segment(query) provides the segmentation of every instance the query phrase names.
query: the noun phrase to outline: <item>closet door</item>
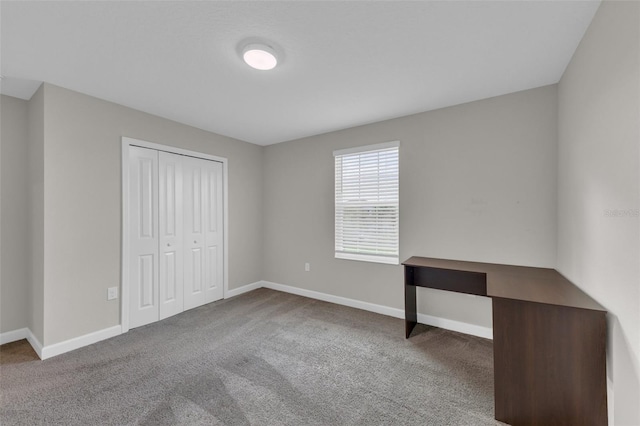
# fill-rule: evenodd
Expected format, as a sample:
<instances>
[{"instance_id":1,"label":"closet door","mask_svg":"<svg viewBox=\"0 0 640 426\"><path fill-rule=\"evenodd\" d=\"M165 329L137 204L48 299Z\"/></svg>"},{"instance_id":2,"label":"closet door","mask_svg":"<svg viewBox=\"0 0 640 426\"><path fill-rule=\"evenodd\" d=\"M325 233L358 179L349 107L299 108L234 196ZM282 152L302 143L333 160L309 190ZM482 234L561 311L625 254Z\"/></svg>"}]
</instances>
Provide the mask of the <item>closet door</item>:
<instances>
[{"instance_id":1,"label":"closet door","mask_svg":"<svg viewBox=\"0 0 640 426\"><path fill-rule=\"evenodd\" d=\"M185 257L184 308L188 309L221 299L223 295L223 254L222 205L223 201L222 168L222 163L189 157L184 157L183 161L184 189L184 235Z\"/></svg>"},{"instance_id":2,"label":"closet door","mask_svg":"<svg viewBox=\"0 0 640 426\"><path fill-rule=\"evenodd\" d=\"M129 157L129 213L130 235L129 274L130 319L130 328L138 327L158 320L159 316L158 301L158 194L158 152L154 150L130 146Z\"/></svg>"},{"instance_id":3,"label":"closet door","mask_svg":"<svg viewBox=\"0 0 640 426\"><path fill-rule=\"evenodd\" d=\"M184 292L183 261L184 253L183 246L184 242L183 227L183 201L182 156L159 151L159 302L159 319L163 319L179 313L184 310L183 296Z\"/></svg>"},{"instance_id":4,"label":"closet door","mask_svg":"<svg viewBox=\"0 0 640 426\"><path fill-rule=\"evenodd\" d=\"M183 161L184 193L184 289L184 309L190 309L206 303L205 294L205 278L204 274L205 260L205 239L206 175L205 160L184 156Z\"/></svg>"},{"instance_id":5,"label":"closet door","mask_svg":"<svg viewBox=\"0 0 640 426\"><path fill-rule=\"evenodd\" d=\"M222 163L211 161L205 161L205 166L204 171L206 178L206 211L205 256L205 296L206 304L223 298L223 224L222 220L223 214L223 186Z\"/></svg>"}]
</instances>

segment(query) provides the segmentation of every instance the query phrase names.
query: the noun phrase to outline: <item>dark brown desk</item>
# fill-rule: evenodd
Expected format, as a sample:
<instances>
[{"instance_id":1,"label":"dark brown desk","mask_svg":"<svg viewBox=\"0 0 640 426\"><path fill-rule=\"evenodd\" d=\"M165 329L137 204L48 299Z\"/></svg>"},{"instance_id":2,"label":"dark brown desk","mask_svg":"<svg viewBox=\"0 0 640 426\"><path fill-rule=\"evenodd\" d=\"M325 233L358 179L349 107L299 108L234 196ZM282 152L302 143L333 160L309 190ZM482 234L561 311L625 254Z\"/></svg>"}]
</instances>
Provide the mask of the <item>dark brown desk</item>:
<instances>
[{"instance_id":1,"label":"dark brown desk","mask_svg":"<svg viewBox=\"0 0 640 426\"><path fill-rule=\"evenodd\" d=\"M606 310L586 294L553 269L525 267L417 257L412 257L403 263L405 267L405 332L408 339L417 321L416 287L422 287L492 297L493 320L495 419L514 425L607 425L606 368Z\"/></svg>"}]
</instances>

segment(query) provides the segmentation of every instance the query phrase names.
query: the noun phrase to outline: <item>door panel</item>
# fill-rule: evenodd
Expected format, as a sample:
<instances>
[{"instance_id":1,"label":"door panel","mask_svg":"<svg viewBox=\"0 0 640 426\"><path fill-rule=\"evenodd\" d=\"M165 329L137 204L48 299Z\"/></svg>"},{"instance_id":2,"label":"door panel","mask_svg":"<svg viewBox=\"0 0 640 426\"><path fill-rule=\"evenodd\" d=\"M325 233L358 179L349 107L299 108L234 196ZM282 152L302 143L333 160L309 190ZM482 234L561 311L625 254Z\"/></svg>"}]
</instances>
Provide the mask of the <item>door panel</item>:
<instances>
[{"instance_id":1,"label":"door panel","mask_svg":"<svg viewBox=\"0 0 640 426\"><path fill-rule=\"evenodd\" d=\"M214 161L185 157L184 162L185 190L185 245L192 253L185 262L189 263L185 277L185 310L194 307L223 298L222 217L222 164Z\"/></svg>"},{"instance_id":2,"label":"door panel","mask_svg":"<svg viewBox=\"0 0 640 426\"><path fill-rule=\"evenodd\" d=\"M156 184L154 179L156 171L156 160L149 158L137 158L138 183L139 209L139 238L154 238L154 229L156 224L155 215L155 193Z\"/></svg>"},{"instance_id":3,"label":"door panel","mask_svg":"<svg viewBox=\"0 0 640 426\"><path fill-rule=\"evenodd\" d=\"M159 245L160 259L159 318L163 319L184 311L183 289L184 285L183 272L184 257L183 214L183 199L182 156L159 151L159 208L160 240Z\"/></svg>"},{"instance_id":4,"label":"door panel","mask_svg":"<svg viewBox=\"0 0 640 426\"><path fill-rule=\"evenodd\" d=\"M171 252L165 253L161 262L162 267L160 281L165 283L161 288L165 290L162 299L164 304L175 301L176 295L182 293L177 290L179 278L180 278L177 272L177 259L178 257L175 252Z\"/></svg>"},{"instance_id":5,"label":"door panel","mask_svg":"<svg viewBox=\"0 0 640 426\"><path fill-rule=\"evenodd\" d=\"M199 248L192 248L192 270L193 284L192 286L193 294L199 294L203 291L202 284L202 250Z\"/></svg>"},{"instance_id":6,"label":"door panel","mask_svg":"<svg viewBox=\"0 0 640 426\"><path fill-rule=\"evenodd\" d=\"M153 307L154 303L154 270L155 268L154 255L142 255L138 257L139 264L138 267L138 272L139 276L138 280L139 302L138 309Z\"/></svg>"},{"instance_id":7,"label":"door panel","mask_svg":"<svg viewBox=\"0 0 640 426\"><path fill-rule=\"evenodd\" d=\"M130 147L129 166L129 212L130 234L129 275L130 295L130 328L141 326L158 320L158 240L158 210L157 206L158 182L158 151L136 147Z\"/></svg>"},{"instance_id":8,"label":"door panel","mask_svg":"<svg viewBox=\"0 0 640 426\"><path fill-rule=\"evenodd\" d=\"M203 172L203 160L190 157L183 157L184 193L184 249L189 253L185 258L184 293L184 310L205 304L205 295L203 287L203 275L204 229L203 218L205 218L204 209L206 205L203 201L206 194L205 189L206 183Z\"/></svg>"},{"instance_id":9,"label":"door panel","mask_svg":"<svg viewBox=\"0 0 640 426\"><path fill-rule=\"evenodd\" d=\"M202 204L203 193L202 168L194 161L192 161L191 190L192 211L191 230L194 234L200 235L203 227L202 224L203 202Z\"/></svg>"}]
</instances>

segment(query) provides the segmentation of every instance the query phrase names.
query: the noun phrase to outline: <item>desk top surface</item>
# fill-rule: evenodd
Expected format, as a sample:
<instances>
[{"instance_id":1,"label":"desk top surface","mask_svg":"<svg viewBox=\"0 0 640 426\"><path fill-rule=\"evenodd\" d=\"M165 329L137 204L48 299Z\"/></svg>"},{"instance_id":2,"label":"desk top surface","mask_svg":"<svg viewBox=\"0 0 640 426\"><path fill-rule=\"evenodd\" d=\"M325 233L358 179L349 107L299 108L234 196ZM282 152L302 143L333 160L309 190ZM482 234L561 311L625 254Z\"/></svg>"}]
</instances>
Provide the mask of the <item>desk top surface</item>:
<instances>
[{"instance_id":1,"label":"desk top surface","mask_svg":"<svg viewBox=\"0 0 640 426\"><path fill-rule=\"evenodd\" d=\"M507 265L418 257L413 256L401 264L412 267L421 267L485 273L487 284L487 296L527 301L602 311L607 310L554 269Z\"/></svg>"}]
</instances>

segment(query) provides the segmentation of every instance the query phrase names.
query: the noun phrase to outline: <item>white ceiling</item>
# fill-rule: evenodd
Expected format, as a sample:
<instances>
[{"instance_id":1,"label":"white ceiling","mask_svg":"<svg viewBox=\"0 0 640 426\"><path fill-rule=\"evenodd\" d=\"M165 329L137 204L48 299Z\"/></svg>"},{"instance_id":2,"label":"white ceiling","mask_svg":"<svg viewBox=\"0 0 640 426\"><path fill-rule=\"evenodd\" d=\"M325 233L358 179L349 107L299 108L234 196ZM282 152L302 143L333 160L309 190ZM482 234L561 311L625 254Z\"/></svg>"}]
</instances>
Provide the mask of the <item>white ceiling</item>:
<instances>
[{"instance_id":1,"label":"white ceiling","mask_svg":"<svg viewBox=\"0 0 640 426\"><path fill-rule=\"evenodd\" d=\"M207 130L257 144L266 145L541 86L558 82L600 3L595 1L385 1L185 2L148 1L132 2L0 2L2 93L29 99L39 82L44 81ZM255 71L242 62L237 50L242 41L252 37L264 38L276 44L284 56L274 71Z\"/></svg>"}]
</instances>

